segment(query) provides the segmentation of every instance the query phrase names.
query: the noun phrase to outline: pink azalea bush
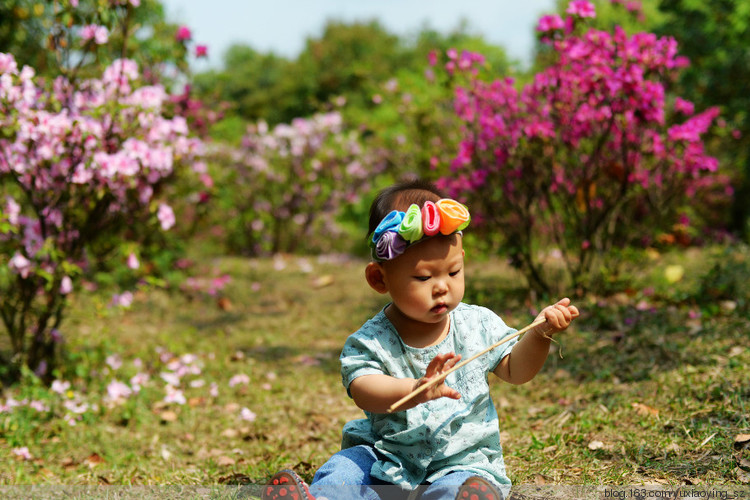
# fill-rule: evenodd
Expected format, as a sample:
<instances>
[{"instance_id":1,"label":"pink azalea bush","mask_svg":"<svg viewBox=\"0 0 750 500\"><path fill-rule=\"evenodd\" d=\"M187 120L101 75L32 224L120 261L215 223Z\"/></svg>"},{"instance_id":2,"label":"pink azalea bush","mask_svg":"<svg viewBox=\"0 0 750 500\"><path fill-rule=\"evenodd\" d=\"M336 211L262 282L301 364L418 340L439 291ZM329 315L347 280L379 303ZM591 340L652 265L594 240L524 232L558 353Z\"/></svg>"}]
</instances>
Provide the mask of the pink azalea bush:
<instances>
[{"instance_id":1,"label":"pink azalea bush","mask_svg":"<svg viewBox=\"0 0 750 500\"><path fill-rule=\"evenodd\" d=\"M232 166L223 184L233 186L225 196L219 196L229 215L232 246L244 252L254 254L299 251L330 251L345 234L335 220L343 209L356 203L361 195L368 191L372 177L382 170L382 164L367 153L357 132L346 132L341 114L336 111L303 119L299 118L288 124L279 124L270 130L264 122L253 126L243 140L241 151L222 151Z\"/></svg>"},{"instance_id":2,"label":"pink azalea bush","mask_svg":"<svg viewBox=\"0 0 750 500\"><path fill-rule=\"evenodd\" d=\"M544 255L538 248L557 247L566 275L576 285L587 286L612 247L631 244L649 244L657 235L691 219L698 208L696 201L725 197L732 192L726 177L720 174L717 160L707 154L703 143L718 115L717 108L696 112L688 101L668 94L668 84L688 62L678 55L676 40L643 32L629 36L617 26L612 33L584 27L584 18L594 17L593 4L577 0L570 3L566 19L544 15L537 26L542 40L554 54L554 61L520 89L510 78L486 81L477 75L482 60L468 53L447 58L446 71L473 71L471 82L456 91L455 112L464 122L464 137L447 175L439 182L452 196L465 200L488 235L501 241L501 250L525 273L532 288L549 293L552 280L545 272Z\"/></svg>"},{"instance_id":3,"label":"pink azalea bush","mask_svg":"<svg viewBox=\"0 0 750 500\"><path fill-rule=\"evenodd\" d=\"M87 80L74 84L61 76L50 83L36 77L30 67L18 68L12 54L0 54L0 192L0 309L4 326L9 333L16 363L25 363L34 369L43 361L53 361L57 336L51 334L59 327L68 295L74 291L77 278L114 248L131 238L136 245L143 234L169 230L176 222L174 213L164 195L180 169L202 153L203 143L190 137L186 120L181 117L166 118L161 112L168 95L160 85L141 85L138 65L127 59L118 60L104 70L101 78Z\"/></svg>"}]
</instances>

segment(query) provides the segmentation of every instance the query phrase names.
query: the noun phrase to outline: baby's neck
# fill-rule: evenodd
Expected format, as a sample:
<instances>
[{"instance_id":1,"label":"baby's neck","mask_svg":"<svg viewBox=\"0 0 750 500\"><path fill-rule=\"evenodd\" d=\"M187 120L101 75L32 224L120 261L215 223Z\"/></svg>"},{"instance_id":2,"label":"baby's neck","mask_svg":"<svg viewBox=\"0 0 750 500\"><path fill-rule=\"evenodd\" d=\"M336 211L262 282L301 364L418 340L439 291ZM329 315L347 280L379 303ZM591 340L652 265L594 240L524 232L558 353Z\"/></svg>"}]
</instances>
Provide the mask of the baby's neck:
<instances>
[{"instance_id":1,"label":"baby's neck","mask_svg":"<svg viewBox=\"0 0 750 500\"><path fill-rule=\"evenodd\" d=\"M450 319L447 314L443 321L435 323L427 323L414 320L403 314L394 304L390 304L385 310L385 315L391 322L395 328L403 342L410 347L419 348L424 348L436 345L443 341L447 336L450 329Z\"/></svg>"}]
</instances>

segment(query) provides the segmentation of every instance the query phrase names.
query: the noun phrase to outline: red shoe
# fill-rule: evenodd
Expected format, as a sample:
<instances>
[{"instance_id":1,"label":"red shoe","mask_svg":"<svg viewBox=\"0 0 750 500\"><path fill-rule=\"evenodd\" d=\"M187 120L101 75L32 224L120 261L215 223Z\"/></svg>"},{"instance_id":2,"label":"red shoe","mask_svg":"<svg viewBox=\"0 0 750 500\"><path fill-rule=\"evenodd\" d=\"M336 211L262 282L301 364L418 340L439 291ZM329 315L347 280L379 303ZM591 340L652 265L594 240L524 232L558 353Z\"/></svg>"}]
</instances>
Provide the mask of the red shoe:
<instances>
[{"instance_id":1,"label":"red shoe","mask_svg":"<svg viewBox=\"0 0 750 500\"><path fill-rule=\"evenodd\" d=\"M496 486L489 481L479 476L472 476L462 484L456 496L456 500L503 500L503 496Z\"/></svg>"},{"instance_id":2,"label":"red shoe","mask_svg":"<svg viewBox=\"0 0 750 500\"><path fill-rule=\"evenodd\" d=\"M310 493L307 485L293 470L285 469L275 474L264 488L261 497L262 500L314 500L314 498Z\"/></svg>"}]
</instances>

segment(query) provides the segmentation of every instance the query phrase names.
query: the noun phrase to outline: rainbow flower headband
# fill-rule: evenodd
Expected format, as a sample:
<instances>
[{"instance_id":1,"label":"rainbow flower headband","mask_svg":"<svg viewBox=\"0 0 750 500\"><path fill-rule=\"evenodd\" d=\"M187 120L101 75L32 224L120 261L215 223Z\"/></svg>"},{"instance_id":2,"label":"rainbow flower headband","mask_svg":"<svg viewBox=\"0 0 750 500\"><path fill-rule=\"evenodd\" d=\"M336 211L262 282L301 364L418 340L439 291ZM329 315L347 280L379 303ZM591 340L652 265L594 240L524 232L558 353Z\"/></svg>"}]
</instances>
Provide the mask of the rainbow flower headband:
<instances>
[{"instance_id":1,"label":"rainbow flower headband","mask_svg":"<svg viewBox=\"0 0 750 500\"><path fill-rule=\"evenodd\" d=\"M373 260L378 261L390 260L400 255L410 246L426 237L434 236L439 233L447 235L460 231L467 227L470 221L469 211L464 205L452 199L442 199L436 202L427 201L422 208L415 204L410 205L406 212L394 210L384 217L373 233L370 243Z\"/></svg>"}]
</instances>

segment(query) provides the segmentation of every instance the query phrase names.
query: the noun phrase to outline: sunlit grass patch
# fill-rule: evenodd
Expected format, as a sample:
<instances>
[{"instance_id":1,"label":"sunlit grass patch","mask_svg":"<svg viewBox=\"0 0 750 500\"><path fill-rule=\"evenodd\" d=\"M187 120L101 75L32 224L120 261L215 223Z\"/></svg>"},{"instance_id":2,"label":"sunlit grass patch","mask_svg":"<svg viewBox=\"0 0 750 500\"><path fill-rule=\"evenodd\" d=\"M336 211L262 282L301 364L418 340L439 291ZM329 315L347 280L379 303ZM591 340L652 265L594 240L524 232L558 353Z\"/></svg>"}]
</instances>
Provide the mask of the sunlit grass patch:
<instances>
[{"instance_id":1,"label":"sunlit grass patch","mask_svg":"<svg viewBox=\"0 0 750 500\"><path fill-rule=\"evenodd\" d=\"M143 485L262 485L278 468L293 467L308 481L323 462L339 449L343 424L362 415L341 386L338 357L346 337L380 309L388 299L368 289L363 278L364 262L340 257L323 259L284 256L271 259L218 258L197 264L204 276L232 276L219 292L142 289L129 309L112 309L102 291L79 294L65 326L66 357L51 388L29 373L21 383L5 389L0 402L0 484ZM736 435L750 432L750 389L746 382L748 318L741 312L707 308L690 297L701 281L700 277L679 296L661 295L641 289L605 297L585 297L577 301L584 314L569 331L559 336L542 372L530 383L516 387L492 381L491 391L498 410L506 462L511 479L520 484L729 484L738 480L738 464L750 451L732 446ZM500 261L467 262L467 300L491 305L511 327L524 327L543 303L528 298L517 274Z\"/></svg>"}]
</instances>

